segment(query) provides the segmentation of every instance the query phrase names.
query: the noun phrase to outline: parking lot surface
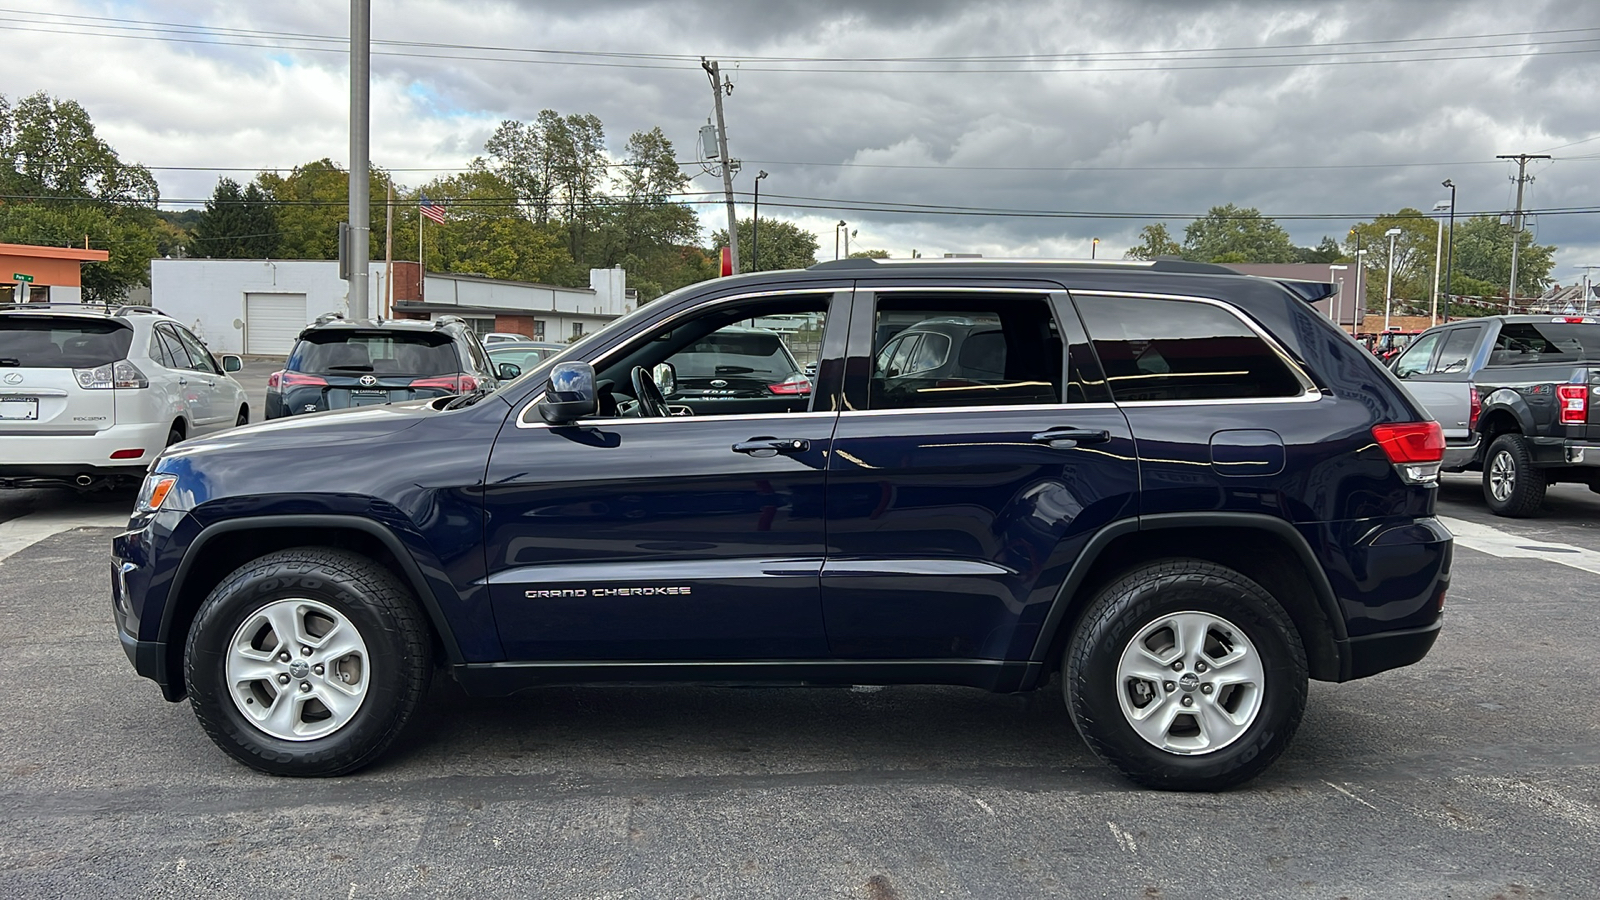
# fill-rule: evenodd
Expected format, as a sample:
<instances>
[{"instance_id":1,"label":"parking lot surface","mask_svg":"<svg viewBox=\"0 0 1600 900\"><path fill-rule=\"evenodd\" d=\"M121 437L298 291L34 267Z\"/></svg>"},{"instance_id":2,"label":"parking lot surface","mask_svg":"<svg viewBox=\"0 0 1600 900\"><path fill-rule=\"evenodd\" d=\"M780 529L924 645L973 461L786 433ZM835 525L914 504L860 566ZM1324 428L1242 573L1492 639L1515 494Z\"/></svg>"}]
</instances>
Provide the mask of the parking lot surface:
<instances>
[{"instance_id":1,"label":"parking lot surface","mask_svg":"<svg viewBox=\"0 0 1600 900\"><path fill-rule=\"evenodd\" d=\"M955 688L811 689L560 687L502 700L469 699L443 676L393 752L357 776L313 781L268 778L229 762L204 736L185 704L169 704L126 663L109 620L107 543L132 496L92 502L49 490L0 493L0 770L0 867L6 896L302 897L427 896L634 898L1212 897L1493 898L1600 896L1600 663L1594 649L1600 621L1600 497L1576 486L1553 487L1542 518L1510 521L1487 514L1474 476L1446 476L1438 509L1459 536L1444 634L1421 664L1346 685L1313 684L1305 721L1286 755L1261 778L1227 794L1168 794L1134 788L1092 758L1070 725L1057 689L1008 697Z\"/></svg>"}]
</instances>

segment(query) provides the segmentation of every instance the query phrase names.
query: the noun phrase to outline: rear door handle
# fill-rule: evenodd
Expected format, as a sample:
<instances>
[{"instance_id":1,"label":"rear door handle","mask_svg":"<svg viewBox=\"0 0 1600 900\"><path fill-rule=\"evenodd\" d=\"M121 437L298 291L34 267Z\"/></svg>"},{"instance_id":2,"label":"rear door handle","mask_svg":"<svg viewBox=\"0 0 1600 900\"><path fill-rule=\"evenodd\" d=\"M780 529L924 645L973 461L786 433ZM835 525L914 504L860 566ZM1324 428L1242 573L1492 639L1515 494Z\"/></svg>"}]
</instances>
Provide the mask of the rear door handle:
<instances>
[{"instance_id":1,"label":"rear door handle","mask_svg":"<svg viewBox=\"0 0 1600 900\"><path fill-rule=\"evenodd\" d=\"M1111 439L1108 430L1065 427L1059 427L1033 434L1030 439L1034 442L1042 443L1058 449L1067 449L1082 444L1104 443Z\"/></svg>"},{"instance_id":2,"label":"rear door handle","mask_svg":"<svg viewBox=\"0 0 1600 900\"><path fill-rule=\"evenodd\" d=\"M187 386L188 382L187 378L180 377L178 380L178 384L181 386Z\"/></svg>"},{"instance_id":3,"label":"rear door handle","mask_svg":"<svg viewBox=\"0 0 1600 900\"><path fill-rule=\"evenodd\" d=\"M801 453L809 449L809 441L801 439L779 439L771 437L757 437L733 445L731 449L735 452L748 454L755 457L764 458L773 457L780 453L787 454Z\"/></svg>"}]
</instances>

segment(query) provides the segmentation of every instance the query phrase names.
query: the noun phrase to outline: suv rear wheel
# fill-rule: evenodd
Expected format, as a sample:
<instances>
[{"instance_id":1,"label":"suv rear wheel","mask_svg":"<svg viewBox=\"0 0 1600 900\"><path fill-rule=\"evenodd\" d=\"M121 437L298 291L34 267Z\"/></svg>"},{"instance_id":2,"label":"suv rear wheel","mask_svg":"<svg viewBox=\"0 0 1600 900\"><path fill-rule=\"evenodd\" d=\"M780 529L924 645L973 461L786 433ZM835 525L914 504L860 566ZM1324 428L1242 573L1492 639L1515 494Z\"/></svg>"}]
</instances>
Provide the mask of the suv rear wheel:
<instances>
[{"instance_id":1,"label":"suv rear wheel","mask_svg":"<svg viewBox=\"0 0 1600 900\"><path fill-rule=\"evenodd\" d=\"M1220 790L1242 783L1266 768L1285 748L1301 720L1307 696L1307 662L1298 634L1281 606L1257 584L1234 570L1199 559L1171 559L1144 564L1099 590L1074 635L1063 662L1064 692L1075 726L1095 754L1141 785L1170 790Z\"/></svg>"},{"instance_id":2,"label":"suv rear wheel","mask_svg":"<svg viewBox=\"0 0 1600 900\"><path fill-rule=\"evenodd\" d=\"M199 611L185 647L185 672L192 707L202 726L217 745L244 764L273 775L335 776L361 767L379 756L399 733L425 691L431 675L431 649L426 628L410 596L383 567L364 557L337 550L298 548L271 553L240 567L211 592Z\"/></svg>"}]
</instances>

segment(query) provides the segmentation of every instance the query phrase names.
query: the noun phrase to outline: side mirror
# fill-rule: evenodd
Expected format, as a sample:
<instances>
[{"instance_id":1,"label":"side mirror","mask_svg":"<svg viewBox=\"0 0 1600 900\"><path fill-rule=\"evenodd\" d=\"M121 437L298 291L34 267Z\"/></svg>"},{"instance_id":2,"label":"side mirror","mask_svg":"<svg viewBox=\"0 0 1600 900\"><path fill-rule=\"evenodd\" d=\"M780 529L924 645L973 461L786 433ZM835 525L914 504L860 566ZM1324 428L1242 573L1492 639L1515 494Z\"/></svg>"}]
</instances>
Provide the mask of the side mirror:
<instances>
[{"instance_id":1,"label":"side mirror","mask_svg":"<svg viewBox=\"0 0 1600 900\"><path fill-rule=\"evenodd\" d=\"M503 362L498 364L498 377L503 380L507 380L514 379L520 376L522 368L514 363Z\"/></svg>"},{"instance_id":2,"label":"side mirror","mask_svg":"<svg viewBox=\"0 0 1600 900\"><path fill-rule=\"evenodd\" d=\"M593 367L585 362L564 362L553 366L545 398L538 406L541 417L551 425L565 425L598 412L598 401Z\"/></svg>"},{"instance_id":3,"label":"side mirror","mask_svg":"<svg viewBox=\"0 0 1600 900\"><path fill-rule=\"evenodd\" d=\"M243 361L240 356L231 354L222 354L222 367L225 372L232 373L242 371L243 365Z\"/></svg>"},{"instance_id":4,"label":"side mirror","mask_svg":"<svg viewBox=\"0 0 1600 900\"><path fill-rule=\"evenodd\" d=\"M673 396L676 391L676 378L675 367L669 362L663 362L652 368L651 376L664 398Z\"/></svg>"}]
</instances>

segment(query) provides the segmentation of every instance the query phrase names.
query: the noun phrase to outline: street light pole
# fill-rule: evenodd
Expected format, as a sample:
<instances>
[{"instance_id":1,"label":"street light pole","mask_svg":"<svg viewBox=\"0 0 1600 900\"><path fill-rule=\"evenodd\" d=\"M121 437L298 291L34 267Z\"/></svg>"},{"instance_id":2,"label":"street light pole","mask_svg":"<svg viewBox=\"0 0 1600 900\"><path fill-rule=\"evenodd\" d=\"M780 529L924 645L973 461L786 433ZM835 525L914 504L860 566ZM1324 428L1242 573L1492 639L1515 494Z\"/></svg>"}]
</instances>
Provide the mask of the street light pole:
<instances>
[{"instance_id":1,"label":"street light pole","mask_svg":"<svg viewBox=\"0 0 1600 900\"><path fill-rule=\"evenodd\" d=\"M1385 312L1384 327L1385 332L1389 331L1392 306L1392 286L1395 246L1395 240L1402 232L1401 228L1395 227L1387 230L1385 234L1389 239L1389 248L1387 264Z\"/></svg>"},{"instance_id":2,"label":"street light pole","mask_svg":"<svg viewBox=\"0 0 1600 900\"><path fill-rule=\"evenodd\" d=\"M1091 260L1096 259L1097 253L1097 249L1100 239L1096 237L1092 239L1091 248Z\"/></svg>"},{"instance_id":3,"label":"street light pole","mask_svg":"<svg viewBox=\"0 0 1600 900\"><path fill-rule=\"evenodd\" d=\"M1356 255L1356 296L1353 300L1353 304L1359 304L1359 310L1353 308L1352 315L1352 335L1359 333L1358 328L1364 327L1366 311L1366 297L1364 279L1365 270L1364 257L1368 251L1364 249L1358 249Z\"/></svg>"},{"instance_id":4,"label":"street light pole","mask_svg":"<svg viewBox=\"0 0 1600 900\"><path fill-rule=\"evenodd\" d=\"M1343 278L1334 276L1335 271L1347 271L1350 266L1339 264L1329 264L1330 280L1336 284L1336 290L1330 308L1335 325L1342 328L1340 313L1342 308L1342 296Z\"/></svg>"},{"instance_id":5,"label":"street light pole","mask_svg":"<svg viewBox=\"0 0 1600 900\"><path fill-rule=\"evenodd\" d=\"M764 170L760 170L754 181L754 203L752 223L752 272L759 272L759 248L758 239L759 217L759 200L760 184L769 174Z\"/></svg>"},{"instance_id":6,"label":"street light pole","mask_svg":"<svg viewBox=\"0 0 1600 900\"><path fill-rule=\"evenodd\" d=\"M1449 236L1447 254L1445 289L1446 300L1444 320L1448 323L1450 319L1450 300L1453 295L1453 230L1456 201L1456 186L1451 179L1446 178L1441 185L1450 188L1451 194L1449 213Z\"/></svg>"},{"instance_id":7,"label":"street light pole","mask_svg":"<svg viewBox=\"0 0 1600 900\"><path fill-rule=\"evenodd\" d=\"M835 257L836 260L840 259L840 231L848 227L844 220L840 220L835 227L836 250Z\"/></svg>"},{"instance_id":8,"label":"street light pole","mask_svg":"<svg viewBox=\"0 0 1600 900\"><path fill-rule=\"evenodd\" d=\"M1431 290L1431 302L1430 327L1438 324L1438 304L1439 282L1443 244L1444 219L1440 218L1438 222L1438 229L1436 240L1435 262ZM1443 212L1447 206L1447 201L1440 201L1434 205L1433 212Z\"/></svg>"}]
</instances>

